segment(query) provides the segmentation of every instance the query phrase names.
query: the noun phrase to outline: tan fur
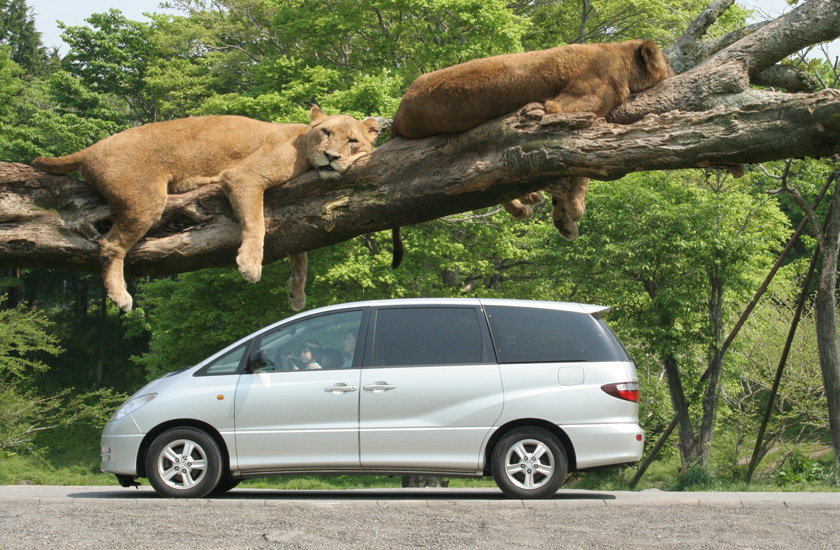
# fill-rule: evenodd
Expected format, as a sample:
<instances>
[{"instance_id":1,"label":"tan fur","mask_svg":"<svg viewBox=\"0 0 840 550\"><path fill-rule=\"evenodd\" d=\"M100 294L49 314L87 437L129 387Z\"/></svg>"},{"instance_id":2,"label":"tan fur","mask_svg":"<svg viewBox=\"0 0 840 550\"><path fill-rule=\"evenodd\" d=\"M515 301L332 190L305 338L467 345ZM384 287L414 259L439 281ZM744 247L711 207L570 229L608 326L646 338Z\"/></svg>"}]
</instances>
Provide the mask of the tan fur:
<instances>
[{"instance_id":1,"label":"tan fur","mask_svg":"<svg viewBox=\"0 0 840 550\"><path fill-rule=\"evenodd\" d=\"M618 43L576 44L539 51L503 55L471 61L422 75L413 82L399 105L391 130L391 135L417 139L440 133L461 132L533 102L543 102L546 113L592 112L602 117L627 99L630 94L644 90L673 75L667 59L652 41L632 40ZM577 224L585 209L585 196L589 178L566 178L553 187L554 222L561 234L571 240L577 236ZM533 204L534 197L528 196L520 200L508 201L502 205L516 217L528 218L532 212L525 204Z\"/></svg>"},{"instance_id":2,"label":"tan fur","mask_svg":"<svg viewBox=\"0 0 840 550\"><path fill-rule=\"evenodd\" d=\"M256 283L261 277L265 228L263 208L263 192L315 167L324 179L338 177L357 159L371 152L380 128L373 118L360 122L346 115L328 116L316 106L311 110L312 124L274 124L237 116L217 116L195 117L148 124L115 134L83 150L64 157L35 159L32 166L53 173L79 172L88 184L101 193L113 211L113 226L100 243L100 255L103 265L103 279L108 296L125 312L132 308L132 299L124 287L123 262L128 252L161 217L169 193L181 193L209 183L220 183L242 227L242 241L235 261L245 280ZM305 303L304 286L307 274L307 253L291 255L290 301L294 309L301 309Z\"/></svg>"}]
</instances>

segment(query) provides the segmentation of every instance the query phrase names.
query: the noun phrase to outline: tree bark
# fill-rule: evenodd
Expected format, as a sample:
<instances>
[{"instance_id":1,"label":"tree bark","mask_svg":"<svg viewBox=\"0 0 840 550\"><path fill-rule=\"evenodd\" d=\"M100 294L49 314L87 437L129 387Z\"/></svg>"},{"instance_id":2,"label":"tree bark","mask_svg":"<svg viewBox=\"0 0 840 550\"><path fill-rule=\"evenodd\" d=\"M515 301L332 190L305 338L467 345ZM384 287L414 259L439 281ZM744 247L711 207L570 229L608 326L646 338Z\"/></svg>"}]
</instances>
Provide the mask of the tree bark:
<instances>
[{"instance_id":1,"label":"tree bark","mask_svg":"<svg viewBox=\"0 0 840 550\"><path fill-rule=\"evenodd\" d=\"M520 113L494 120L465 133L411 141L399 138L380 147L340 180L322 181L311 171L266 193L265 264L295 253L336 244L361 234L409 225L487 206L553 185L562 176L584 176L613 180L632 172L753 163L803 156L827 156L840 152L840 93L830 90L812 94L756 93L754 103L702 112L672 112L649 116L629 125L610 123L589 114L531 116ZM0 163L0 267L62 268L98 271L98 242L110 225L110 210L98 194L72 177L51 175L21 164ZM125 267L129 275L161 275L234 264L240 229L218 185L208 185L186 194L170 196L162 220L129 254Z\"/></svg>"},{"instance_id":2,"label":"tree bark","mask_svg":"<svg viewBox=\"0 0 840 550\"><path fill-rule=\"evenodd\" d=\"M838 329L836 294L838 257L840 257L840 192L835 181L835 190L830 204L829 217L821 245L821 263L819 268L817 294L815 301L815 314L817 330L817 341L824 386L828 408L832 444L836 463L840 464L840 340Z\"/></svg>"}]
</instances>

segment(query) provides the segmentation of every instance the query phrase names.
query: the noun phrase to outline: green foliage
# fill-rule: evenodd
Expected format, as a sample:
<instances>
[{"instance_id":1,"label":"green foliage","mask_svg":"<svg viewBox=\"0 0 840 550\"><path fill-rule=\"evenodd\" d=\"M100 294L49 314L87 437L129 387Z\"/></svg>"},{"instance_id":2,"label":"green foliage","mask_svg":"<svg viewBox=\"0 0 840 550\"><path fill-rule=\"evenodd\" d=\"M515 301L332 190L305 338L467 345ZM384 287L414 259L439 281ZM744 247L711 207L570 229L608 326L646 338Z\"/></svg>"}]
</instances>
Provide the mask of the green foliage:
<instances>
[{"instance_id":1,"label":"green foliage","mask_svg":"<svg viewBox=\"0 0 840 550\"><path fill-rule=\"evenodd\" d=\"M6 120L11 111L11 105L13 98L19 94L24 87L24 83L20 78L24 71L20 66L11 59L7 50L0 47L0 122Z\"/></svg>"},{"instance_id":2,"label":"green foliage","mask_svg":"<svg viewBox=\"0 0 840 550\"><path fill-rule=\"evenodd\" d=\"M59 27L64 30L61 37L70 45L71 51L62 61L68 72L79 78L92 90L99 93L105 93L124 100L134 115L141 119L153 116L153 107L144 94L144 80L149 62L155 55L154 46L150 39L151 31L149 25L126 19L119 10L111 9L106 13L93 14L86 20L93 27L69 27L59 22Z\"/></svg>"},{"instance_id":3,"label":"green foliage","mask_svg":"<svg viewBox=\"0 0 840 550\"><path fill-rule=\"evenodd\" d=\"M45 330L51 325L43 314L35 310L20 309L11 310L0 310L0 381L4 384L11 384L23 379L29 371L44 371L49 367L42 361L31 356L35 352L43 352L54 355L61 352L54 337L48 334Z\"/></svg>"},{"instance_id":4,"label":"green foliage","mask_svg":"<svg viewBox=\"0 0 840 550\"><path fill-rule=\"evenodd\" d=\"M783 466L774 473L772 477L779 486L784 486L797 483L817 481L825 479L826 473L823 469L822 465L812 459L797 452L794 452L788 457Z\"/></svg>"},{"instance_id":5,"label":"green foliage","mask_svg":"<svg viewBox=\"0 0 840 550\"><path fill-rule=\"evenodd\" d=\"M71 52L57 65L33 60L40 43L25 31L32 22L24 0L0 0L0 160L30 163L35 156L68 154L128 127L159 120L207 114L239 114L273 122L308 122L307 111L314 101L329 113L392 117L406 87L419 74L478 57L572 43L650 38L667 47L708 4L705 0L600 0L589 2L482 0L331 0L172 0L181 15L153 15L150 23L131 21L116 10L90 16L85 26L62 27ZM310 254L309 308L352 300L420 296L490 296L590 302L612 306L609 321L635 356L643 390L640 416L650 446L673 416L662 358L675 357L686 392L694 391L715 336L707 308L713 284L724 287L724 329L744 306L801 212L788 197L768 198L763 191L777 184L752 167L738 183L698 171L634 175L617 182L593 182L579 240L569 244L556 234L548 202L535 207L532 221L516 221L496 207L405 228L406 258L400 270L392 271L390 233L369 234ZM52 449L50 460L14 457L15 467L30 459L53 473L44 478L21 472L22 479L53 480L79 465L81 479L96 480L98 430L118 400L148 379L192 364L254 330L291 315L287 298L287 262L266 266L260 284L246 284L235 269L213 269L139 282L138 309L126 316L102 301L99 277L25 269L20 277L0 280L0 290L12 286L44 312L39 321L21 309L0 318L0 377L6 409L33 420L28 427L60 426L32 433L29 450ZM649 486L699 488L736 480L764 405L805 256L812 245L807 239L778 277L780 281L731 349L724 374L714 468L689 467L676 479L680 458L676 445L666 445ZM813 320L805 319L771 424L770 441L786 452L824 436L825 414L813 345ZM811 160L791 164L790 179L809 198L822 185L830 165ZM628 472L584 475L569 481L582 487L621 487ZM708 32L718 37L741 25L746 11L735 5ZM836 85L837 74L830 63L810 62L826 84ZM768 162L763 168L780 175L785 164ZM290 486L314 486L311 481L289 480ZM696 406L690 414L695 423L703 412ZM57 360L48 352L67 349Z\"/></svg>"},{"instance_id":6,"label":"green foliage","mask_svg":"<svg viewBox=\"0 0 840 550\"><path fill-rule=\"evenodd\" d=\"M35 21L30 8L25 0L5 0L0 5L0 48L5 46L11 53L11 59L29 73L35 74L41 71L46 66L46 55L43 50L40 38L35 26Z\"/></svg>"},{"instance_id":7,"label":"green foliage","mask_svg":"<svg viewBox=\"0 0 840 550\"><path fill-rule=\"evenodd\" d=\"M677 479L676 490L684 491L691 490L706 490L710 489L713 483L713 477L709 474L708 466L697 461L687 464Z\"/></svg>"}]
</instances>

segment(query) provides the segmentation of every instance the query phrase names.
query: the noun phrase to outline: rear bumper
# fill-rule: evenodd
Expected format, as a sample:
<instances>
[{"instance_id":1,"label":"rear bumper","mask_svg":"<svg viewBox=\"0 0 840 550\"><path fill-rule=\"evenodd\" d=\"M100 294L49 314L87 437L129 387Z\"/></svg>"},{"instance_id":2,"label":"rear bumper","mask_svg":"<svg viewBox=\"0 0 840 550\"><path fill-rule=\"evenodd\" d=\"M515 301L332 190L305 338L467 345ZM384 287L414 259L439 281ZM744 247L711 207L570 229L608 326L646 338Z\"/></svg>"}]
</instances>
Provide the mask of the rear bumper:
<instances>
[{"instance_id":1,"label":"rear bumper","mask_svg":"<svg viewBox=\"0 0 840 550\"><path fill-rule=\"evenodd\" d=\"M636 462L641 459L644 447L644 430L636 423L565 425L558 426L569 436L574 448L576 459L576 470L589 469Z\"/></svg>"}]
</instances>

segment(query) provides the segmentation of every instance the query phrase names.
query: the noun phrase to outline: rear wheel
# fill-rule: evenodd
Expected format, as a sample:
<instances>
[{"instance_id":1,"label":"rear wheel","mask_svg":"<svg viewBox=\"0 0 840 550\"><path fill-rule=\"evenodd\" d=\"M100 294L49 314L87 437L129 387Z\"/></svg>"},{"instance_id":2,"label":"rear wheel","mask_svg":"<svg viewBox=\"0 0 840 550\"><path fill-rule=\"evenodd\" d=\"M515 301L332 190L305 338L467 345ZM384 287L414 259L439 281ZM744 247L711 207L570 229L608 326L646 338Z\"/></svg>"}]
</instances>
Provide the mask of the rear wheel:
<instances>
[{"instance_id":1,"label":"rear wheel","mask_svg":"<svg viewBox=\"0 0 840 550\"><path fill-rule=\"evenodd\" d=\"M222 453L216 441L204 431L190 427L170 429L158 436L153 442L146 457L146 470L150 484L160 496L183 498L202 498L215 490L221 480L222 468Z\"/></svg>"},{"instance_id":2,"label":"rear wheel","mask_svg":"<svg viewBox=\"0 0 840 550\"><path fill-rule=\"evenodd\" d=\"M568 473L568 461L566 453L560 441L551 433L540 428L519 428L504 436L495 447L491 460L491 469L495 480L500 489L509 497L519 499L550 498L562 485Z\"/></svg>"}]
</instances>

